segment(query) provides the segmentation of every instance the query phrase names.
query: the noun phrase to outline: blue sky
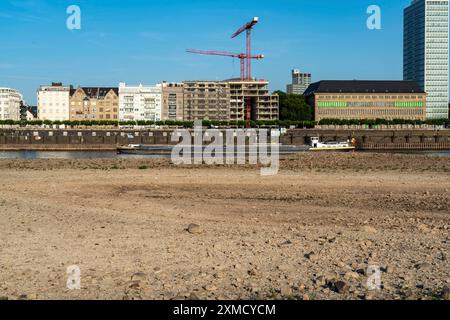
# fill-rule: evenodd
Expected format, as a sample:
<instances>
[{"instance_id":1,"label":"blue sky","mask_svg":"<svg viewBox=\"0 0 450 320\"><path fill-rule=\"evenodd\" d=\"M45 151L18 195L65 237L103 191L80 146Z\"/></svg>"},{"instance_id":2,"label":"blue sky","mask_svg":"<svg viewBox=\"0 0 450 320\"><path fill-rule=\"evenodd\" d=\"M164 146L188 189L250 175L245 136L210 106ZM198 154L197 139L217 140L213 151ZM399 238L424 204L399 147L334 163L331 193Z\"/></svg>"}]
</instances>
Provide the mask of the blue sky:
<instances>
[{"instance_id":1,"label":"blue sky","mask_svg":"<svg viewBox=\"0 0 450 320\"><path fill-rule=\"evenodd\" d=\"M312 73L314 81L326 79L402 79L402 44L403 10L411 0L271 0L230 0L224 1L188 0L0 0L0 28L2 35L2 44L0 48L0 86L12 87L21 90L30 104L36 104L36 90L39 85L59 81L76 86L117 86L119 82L153 84L163 80L178 81L193 79L224 79L239 75L239 61L231 58L190 55L184 52L188 48L245 52L245 37L230 39L231 34L252 17L260 16L260 23L255 29L253 39L253 53L265 55L267 59L253 63L253 75L270 81L271 90L285 89L285 85L290 81L290 71L293 67ZM374 3L382 8L382 30L370 30L366 28L367 7ZM80 5L82 15L82 29L70 31L66 28L67 13L66 8L72 4Z\"/></svg>"}]
</instances>

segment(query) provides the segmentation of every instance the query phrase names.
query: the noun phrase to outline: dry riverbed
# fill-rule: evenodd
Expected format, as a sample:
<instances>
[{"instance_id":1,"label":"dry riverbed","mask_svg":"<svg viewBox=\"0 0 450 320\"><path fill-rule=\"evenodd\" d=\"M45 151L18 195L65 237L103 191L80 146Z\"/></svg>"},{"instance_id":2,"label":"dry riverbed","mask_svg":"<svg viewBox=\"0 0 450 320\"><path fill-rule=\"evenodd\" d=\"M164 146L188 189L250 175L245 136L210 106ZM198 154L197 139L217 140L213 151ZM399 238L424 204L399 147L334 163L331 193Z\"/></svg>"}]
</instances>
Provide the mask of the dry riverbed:
<instances>
[{"instance_id":1,"label":"dry riverbed","mask_svg":"<svg viewBox=\"0 0 450 320\"><path fill-rule=\"evenodd\" d=\"M261 177L255 167L212 167L180 168L162 160L0 160L0 299L210 299L450 299L450 159L437 157L358 154L305 154L283 160L278 176ZM76 264L81 270L81 290L68 290L66 268ZM366 280L375 278L366 272L369 266L380 267L381 290L368 290Z\"/></svg>"}]
</instances>

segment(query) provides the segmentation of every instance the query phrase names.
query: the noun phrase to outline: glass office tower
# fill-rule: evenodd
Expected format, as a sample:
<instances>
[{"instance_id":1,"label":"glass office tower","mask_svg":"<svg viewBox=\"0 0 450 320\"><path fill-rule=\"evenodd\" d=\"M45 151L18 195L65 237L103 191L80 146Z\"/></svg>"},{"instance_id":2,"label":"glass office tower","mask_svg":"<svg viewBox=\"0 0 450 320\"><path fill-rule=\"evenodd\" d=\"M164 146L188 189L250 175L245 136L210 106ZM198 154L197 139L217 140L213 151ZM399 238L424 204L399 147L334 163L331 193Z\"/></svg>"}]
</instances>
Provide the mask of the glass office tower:
<instances>
[{"instance_id":1,"label":"glass office tower","mask_svg":"<svg viewBox=\"0 0 450 320\"><path fill-rule=\"evenodd\" d=\"M404 14L404 80L416 81L428 94L427 101L427 119L433 119L448 118L449 114L449 0L432 1L428 0L413 0L410 6L405 9Z\"/></svg>"}]
</instances>

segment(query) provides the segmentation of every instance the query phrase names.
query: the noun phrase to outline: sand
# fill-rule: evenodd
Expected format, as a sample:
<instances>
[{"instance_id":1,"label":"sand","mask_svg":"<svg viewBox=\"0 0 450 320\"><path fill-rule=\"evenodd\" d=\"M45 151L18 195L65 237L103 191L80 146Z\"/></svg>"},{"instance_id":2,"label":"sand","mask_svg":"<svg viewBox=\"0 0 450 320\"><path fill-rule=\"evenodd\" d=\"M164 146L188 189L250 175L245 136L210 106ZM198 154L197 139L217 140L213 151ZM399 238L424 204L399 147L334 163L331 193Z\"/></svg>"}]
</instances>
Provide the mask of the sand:
<instances>
[{"instance_id":1,"label":"sand","mask_svg":"<svg viewBox=\"0 0 450 320\"><path fill-rule=\"evenodd\" d=\"M440 299L447 297L450 283L450 159L410 155L323 154L295 156L282 162L279 175L263 178L255 167L211 167L179 168L163 160L0 160L0 298L18 299ZM67 268L74 265L81 269L81 290L67 289ZM367 287L367 280L376 278L367 272L368 266L377 266L382 287ZM191 223L199 226L191 233L186 230Z\"/></svg>"}]
</instances>

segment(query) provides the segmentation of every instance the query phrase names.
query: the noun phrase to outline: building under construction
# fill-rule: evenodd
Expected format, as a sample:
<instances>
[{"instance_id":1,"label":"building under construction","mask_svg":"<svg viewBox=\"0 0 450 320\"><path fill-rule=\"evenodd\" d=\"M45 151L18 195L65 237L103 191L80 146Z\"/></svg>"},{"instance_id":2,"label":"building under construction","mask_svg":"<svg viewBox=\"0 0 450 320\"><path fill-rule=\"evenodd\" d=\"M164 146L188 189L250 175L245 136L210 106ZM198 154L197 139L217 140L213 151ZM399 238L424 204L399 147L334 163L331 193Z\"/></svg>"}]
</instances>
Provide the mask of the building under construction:
<instances>
[{"instance_id":1,"label":"building under construction","mask_svg":"<svg viewBox=\"0 0 450 320\"><path fill-rule=\"evenodd\" d=\"M230 121L230 88L229 83L217 81L184 81L184 120L187 121L205 120L224 121Z\"/></svg>"},{"instance_id":2,"label":"building under construction","mask_svg":"<svg viewBox=\"0 0 450 320\"><path fill-rule=\"evenodd\" d=\"M269 120L278 120L279 116L279 99L278 95L270 94L268 87L268 81L262 80L247 80L233 79L222 81L184 81L184 121L204 120L227 121L246 121L246 105L250 101L252 121Z\"/></svg>"},{"instance_id":3,"label":"building under construction","mask_svg":"<svg viewBox=\"0 0 450 320\"><path fill-rule=\"evenodd\" d=\"M247 103L249 102L251 109L251 121L258 121L279 120L279 97L275 94L270 94L268 87L268 81L262 80L228 80L230 88L230 121L246 121L246 111Z\"/></svg>"},{"instance_id":4,"label":"building under construction","mask_svg":"<svg viewBox=\"0 0 450 320\"><path fill-rule=\"evenodd\" d=\"M245 121L247 127L251 127L251 121L271 121L279 119L279 99L278 95L270 94L268 87L268 81L254 79L251 74L252 69L251 64L252 60L260 60L264 59L264 55L253 55L252 51L251 38L252 30L259 21L259 17L254 17L251 21L247 23L231 36L235 38L244 33L246 34L246 53L235 53L220 51L210 51L191 49L187 49L187 53L216 56L222 56L236 58L240 58L241 74L240 79L233 79L220 82L205 82L191 81L185 82L184 107L184 116L185 120L194 120L205 119L212 120Z\"/></svg>"}]
</instances>

